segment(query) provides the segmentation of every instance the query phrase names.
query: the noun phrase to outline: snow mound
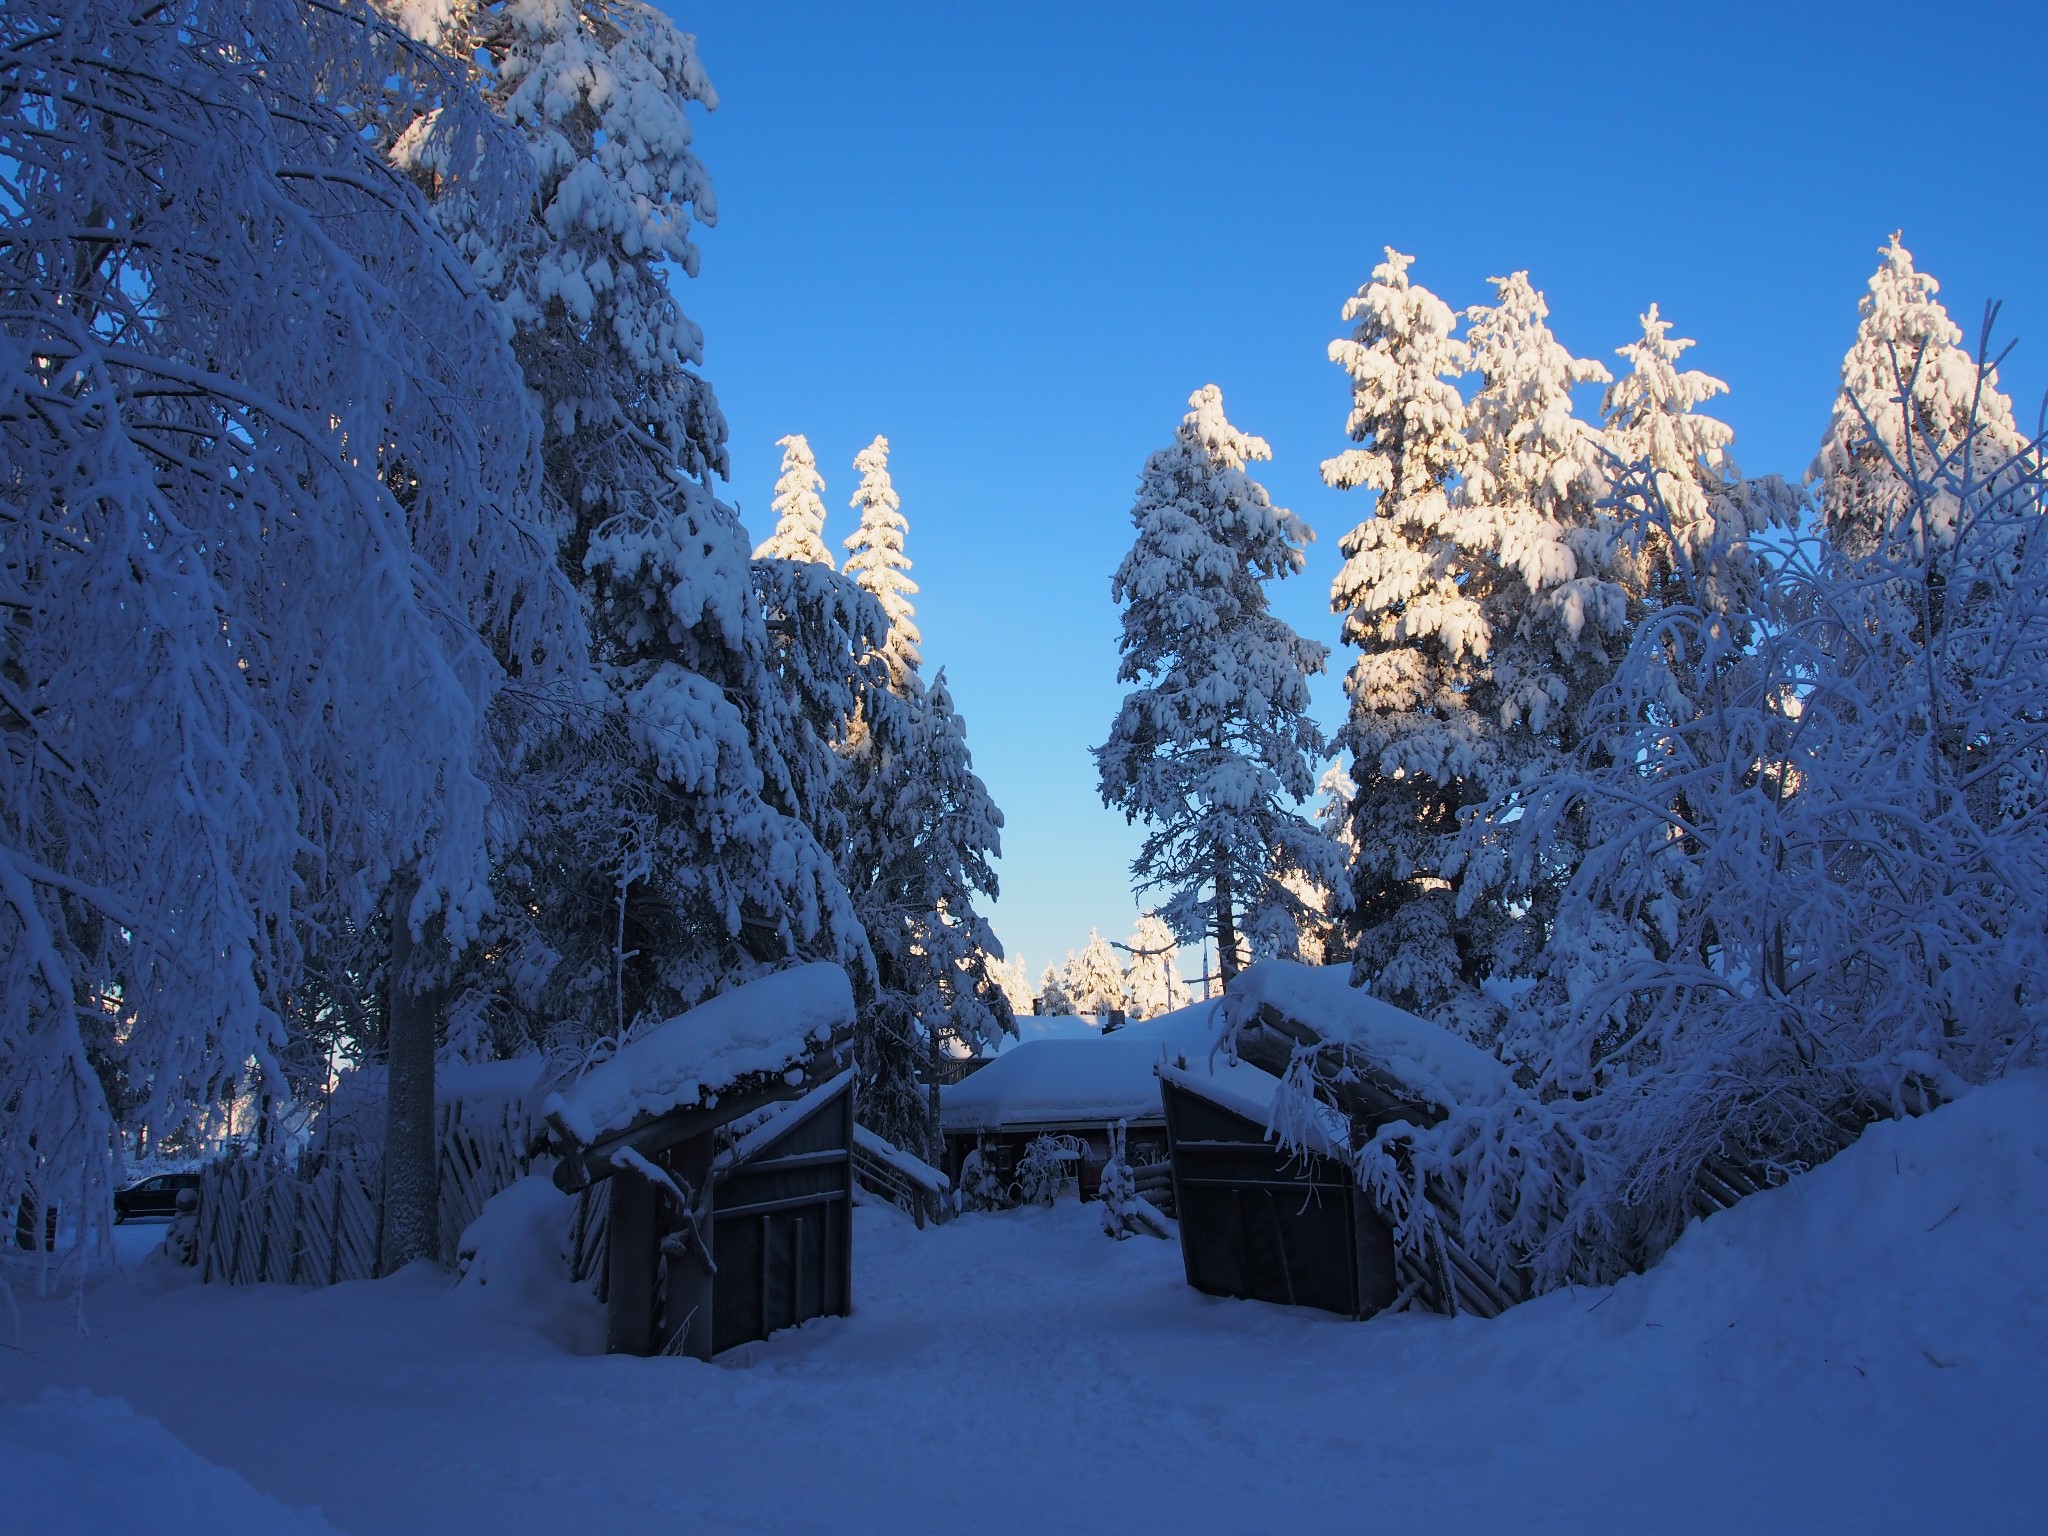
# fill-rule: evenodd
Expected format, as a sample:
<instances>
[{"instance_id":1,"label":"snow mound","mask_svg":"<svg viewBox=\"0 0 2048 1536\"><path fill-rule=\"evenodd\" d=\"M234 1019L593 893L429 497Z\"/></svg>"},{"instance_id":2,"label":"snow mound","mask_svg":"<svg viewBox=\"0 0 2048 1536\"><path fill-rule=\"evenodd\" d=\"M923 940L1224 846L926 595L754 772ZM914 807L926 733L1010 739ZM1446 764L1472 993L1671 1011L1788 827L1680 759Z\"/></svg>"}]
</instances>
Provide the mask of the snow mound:
<instances>
[{"instance_id":1,"label":"snow mound","mask_svg":"<svg viewBox=\"0 0 2048 1536\"><path fill-rule=\"evenodd\" d=\"M615 1056L593 1068L571 1087L546 1097L542 1112L587 1146L644 1118L714 1102L725 1088L746 1077L792 1072L836 1032L853 1026L854 1006L850 983L841 967L823 961L789 969L725 992L629 1041Z\"/></svg>"},{"instance_id":2,"label":"snow mound","mask_svg":"<svg viewBox=\"0 0 2048 1536\"><path fill-rule=\"evenodd\" d=\"M242 1475L200 1458L155 1420L135 1413L124 1400L52 1387L32 1403L0 1408L0 1497L8 1516L8 1528L44 1536L100 1536L113 1531L147 1531L160 1536L212 1536L225 1530L252 1536L334 1536L334 1529L316 1510L296 1511L254 1488Z\"/></svg>"},{"instance_id":3,"label":"snow mound","mask_svg":"<svg viewBox=\"0 0 2048 1536\"><path fill-rule=\"evenodd\" d=\"M545 1173L532 1173L492 1197L459 1238L458 1261L462 1276L456 1295L500 1315L517 1317L569 1352L589 1355L603 1351L603 1311L589 1291L571 1280L568 1255L569 1237L577 1199L560 1191Z\"/></svg>"},{"instance_id":4,"label":"snow mound","mask_svg":"<svg viewBox=\"0 0 2048 1536\"><path fill-rule=\"evenodd\" d=\"M1231 981L1224 999L1225 1016L1232 1032L1250 1022L1263 1005L1314 1030L1326 1040L1352 1047L1405 1087L1443 1107L1493 1102L1514 1090L1512 1075L1497 1059L1436 1024L1391 1005L1350 984L1348 965L1313 967L1289 961L1271 960L1254 964Z\"/></svg>"},{"instance_id":5,"label":"snow mound","mask_svg":"<svg viewBox=\"0 0 2048 1536\"><path fill-rule=\"evenodd\" d=\"M1879 1122L1829 1162L1692 1226L1656 1268L1615 1285L1611 1302L1593 1316L1609 1331L1662 1330L1664 1347L1710 1368L1740 1358L1746 1374L1802 1376L1822 1367L1916 1393L1984 1372L2028 1374L2048 1381L2048 1148L2048 1072L2031 1071L2000 1080L1916 1120ZM1517 1312L1568 1305L1553 1295Z\"/></svg>"}]
</instances>

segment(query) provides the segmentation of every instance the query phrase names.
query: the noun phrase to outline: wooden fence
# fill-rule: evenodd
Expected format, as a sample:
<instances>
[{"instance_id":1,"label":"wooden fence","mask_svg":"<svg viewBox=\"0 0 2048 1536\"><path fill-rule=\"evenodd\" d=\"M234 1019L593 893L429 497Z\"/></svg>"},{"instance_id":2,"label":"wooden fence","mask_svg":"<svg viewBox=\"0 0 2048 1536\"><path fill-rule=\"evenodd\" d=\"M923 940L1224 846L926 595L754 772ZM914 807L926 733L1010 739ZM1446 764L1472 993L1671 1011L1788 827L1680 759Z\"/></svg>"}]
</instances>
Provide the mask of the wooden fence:
<instances>
[{"instance_id":1,"label":"wooden fence","mask_svg":"<svg viewBox=\"0 0 2048 1536\"><path fill-rule=\"evenodd\" d=\"M856 1125L853 1155L853 1172L858 1185L910 1213L921 1230L928 1216L943 1221L952 1214L950 1199L951 1185L945 1174L897 1147L864 1126Z\"/></svg>"},{"instance_id":2,"label":"wooden fence","mask_svg":"<svg viewBox=\"0 0 2048 1536\"><path fill-rule=\"evenodd\" d=\"M209 1164L202 1173L198 1261L204 1281L327 1285L376 1275L381 1226L383 1187L381 1159L344 1150L304 1160L296 1167L255 1157L231 1157ZM437 1106L439 1165L437 1257L445 1266L455 1264L461 1236L490 1198L526 1173L526 1116L521 1104L501 1101L478 1106L456 1101Z\"/></svg>"}]
</instances>

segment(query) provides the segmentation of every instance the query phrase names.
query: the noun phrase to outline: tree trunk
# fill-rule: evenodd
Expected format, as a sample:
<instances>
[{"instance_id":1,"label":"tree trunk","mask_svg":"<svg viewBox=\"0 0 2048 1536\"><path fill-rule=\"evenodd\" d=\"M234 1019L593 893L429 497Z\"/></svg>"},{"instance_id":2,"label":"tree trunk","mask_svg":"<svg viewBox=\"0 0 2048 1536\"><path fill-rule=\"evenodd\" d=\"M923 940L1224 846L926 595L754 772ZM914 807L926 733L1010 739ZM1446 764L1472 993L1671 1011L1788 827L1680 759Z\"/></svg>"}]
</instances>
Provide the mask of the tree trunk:
<instances>
[{"instance_id":1,"label":"tree trunk","mask_svg":"<svg viewBox=\"0 0 2048 1536\"><path fill-rule=\"evenodd\" d=\"M391 945L386 985L387 1060L387 1131L384 1150L384 1207L381 1227L379 1273L388 1275L416 1259L437 1259L438 1175L435 1130L435 1064L438 993L420 986L407 913L416 884L410 878L397 880L390 897Z\"/></svg>"},{"instance_id":2,"label":"tree trunk","mask_svg":"<svg viewBox=\"0 0 2048 1536\"><path fill-rule=\"evenodd\" d=\"M1238 972L1238 956L1237 935L1233 911L1233 893L1228 850L1219 841L1214 854L1215 927L1218 951L1218 963L1223 985L1226 989Z\"/></svg>"}]
</instances>

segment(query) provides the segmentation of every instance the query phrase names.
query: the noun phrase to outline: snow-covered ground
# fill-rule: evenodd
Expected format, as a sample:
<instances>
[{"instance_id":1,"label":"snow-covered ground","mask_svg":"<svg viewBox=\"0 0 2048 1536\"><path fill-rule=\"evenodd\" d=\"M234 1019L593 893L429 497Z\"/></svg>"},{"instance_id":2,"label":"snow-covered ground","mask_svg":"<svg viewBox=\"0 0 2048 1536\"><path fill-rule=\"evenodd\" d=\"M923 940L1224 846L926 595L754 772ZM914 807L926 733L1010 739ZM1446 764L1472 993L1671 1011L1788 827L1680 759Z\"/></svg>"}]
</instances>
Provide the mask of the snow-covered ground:
<instances>
[{"instance_id":1,"label":"snow-covered ground","mask_svg":"<svg viewBox=\"0 0 2048 1536\"><path fill-rule=\"evenodd\" d=\"M1171 1244L1103 1239L1092 1207L973 1217L922 1234L878 1207L857 1213L856 1315L792 1331L717 1364L582 1356L595 1320L576 1306L546 1305L537 1325L501 1286L480 1291L428 1270L320 1291L196 1287L144 1260L75 1302L22 1302L18 1348L0 1348L0 1502L12 1531L477 1532L686 1529L716 1532L1296 1531L2041 1532L2048 1520L2048 1073L2012 1078L1914 1124L1878 1126L1833 1164L1693 1229L1658 1271L1607 1290L1554 1294L1490 1322L1402 1316L1360 1323L1189 1292ZM136 1227L122 1243L145 1248L162 1228Z\"/></svg>"}]
</instances>

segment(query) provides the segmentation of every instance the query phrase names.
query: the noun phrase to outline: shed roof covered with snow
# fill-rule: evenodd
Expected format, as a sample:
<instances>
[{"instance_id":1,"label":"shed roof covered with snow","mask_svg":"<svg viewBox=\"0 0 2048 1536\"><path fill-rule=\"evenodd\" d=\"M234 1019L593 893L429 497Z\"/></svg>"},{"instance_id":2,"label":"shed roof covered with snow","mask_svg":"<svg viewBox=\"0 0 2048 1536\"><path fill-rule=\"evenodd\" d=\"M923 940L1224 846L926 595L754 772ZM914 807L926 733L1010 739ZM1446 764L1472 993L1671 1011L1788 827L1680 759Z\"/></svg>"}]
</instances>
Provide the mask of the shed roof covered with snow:
<instances>
[{"instance_id":1,"label":"shed roof covered with snow","mask_svg":"<svg viewBox=\"0 0 2048 1536\"><path fill-rule=\"evenodd\" d=\"M1436 1106L1492 1102L1514 1089L1512 1074L1499 1060L1434 1022L1411 1014L1351 984L1348 965L1318 967L1271 959L1251 966L1232 980L1224 1000L1224 1012L1233 1031L1245 1027L1265 1011L1304 1028L1316 1038L1355 1053L1406 1094Z\"/></svg>"},{"instance_id":2,"label":"shed roof covered with snow","mask_svg":"<svg viewBox=\"0 0 2048 1536\"><path fill-rule=\"evenodd\" d=\"M544 1101L542 1109L563 1159L556 1181L571 1189L607 1174L610 1153L620 1145L642 1153L724 1123L774 1101L797 1096L845 1066L854 1019L853 997L846 973L835 964L814 963L779 972L721 994L631 1040L612 1057Z\"/></svg>"},{"instance_id":3,"label":"shed roof covered with snow","mask_svg":"<svg viewBox=\"0 0 2048 1536\"><path fill-rule=\"evenodd\" d=\"M1224 1019L1216 1001L1197 1004L1108 1033L1079 1038L1049 1038L1019 1042L970 1077L941 1090L941 1128L949 1134L1081 1125L1101 1126L1114 1121L1157 1122L1163 1118L1158 1080L1162 1067L1205 1081L1213 1079L1240 1102L1263 1095L1269 1104L1278 1080L1254 1067L1226 1060L1214 1049Z\"/></svg>"}]
</instances>

